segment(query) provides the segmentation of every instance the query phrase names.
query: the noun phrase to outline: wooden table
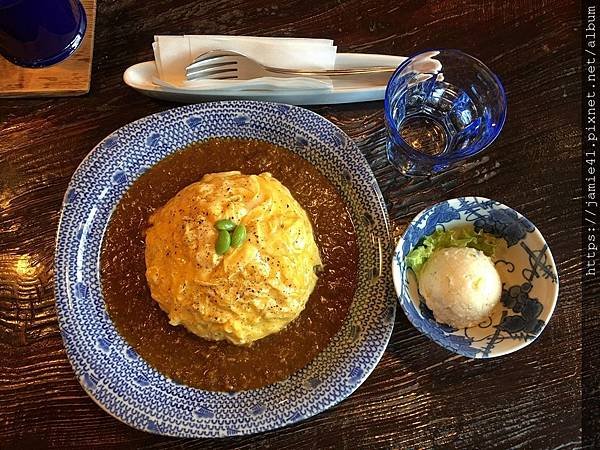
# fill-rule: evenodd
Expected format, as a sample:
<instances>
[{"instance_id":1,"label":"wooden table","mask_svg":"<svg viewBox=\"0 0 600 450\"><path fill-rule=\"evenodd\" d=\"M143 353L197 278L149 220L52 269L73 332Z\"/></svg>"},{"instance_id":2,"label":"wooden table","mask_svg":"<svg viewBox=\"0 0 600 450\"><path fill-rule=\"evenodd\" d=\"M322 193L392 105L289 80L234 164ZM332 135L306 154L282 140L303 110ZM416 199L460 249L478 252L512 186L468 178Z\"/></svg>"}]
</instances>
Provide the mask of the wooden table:
<instances>
[{"instance_id":1,"label":"wooden table","mask_svg":"<svg viewBox=\"0 0 600 450\"><path fill-rule=\"evenodd\" d=\"M575 448L581 440L581 271L579 249L581 239L580 104L579 6L576 1L468 1L425 2L410 0L326 0L315 2L294 0L116 1L99 1L91 92L80 98L4 100L0 102L0 448L176 447L181 448L367 448L430 447ZM470 360L447 352L414 329L399 309L392 339L378 367L357 392L337 406L313 418L281 430L248 437L190 442L147 434L128 427L101 410L82 390L69 364L58 329L53 292L54 241L62 198L73 171L98 141L117 128L140 117L175 106L139 95L122 82L122 73L129 65L152 58L151 45L154 34L185 34L242 34L333 38L341 51L407 55L425 48L459 48L484 60L502 79L508 94L508 119L502 133L487 154L459 170L423 183L401 184L384 158L382 102L313 108L353 136L369 160L387 199L397 238L417 211L435 202L461 195L478 195L496 199L519 210L537 225L552 248L561 280L559 302L551 322L536 343L512 355L492 360Z\"/></svg>"}]
</instances>

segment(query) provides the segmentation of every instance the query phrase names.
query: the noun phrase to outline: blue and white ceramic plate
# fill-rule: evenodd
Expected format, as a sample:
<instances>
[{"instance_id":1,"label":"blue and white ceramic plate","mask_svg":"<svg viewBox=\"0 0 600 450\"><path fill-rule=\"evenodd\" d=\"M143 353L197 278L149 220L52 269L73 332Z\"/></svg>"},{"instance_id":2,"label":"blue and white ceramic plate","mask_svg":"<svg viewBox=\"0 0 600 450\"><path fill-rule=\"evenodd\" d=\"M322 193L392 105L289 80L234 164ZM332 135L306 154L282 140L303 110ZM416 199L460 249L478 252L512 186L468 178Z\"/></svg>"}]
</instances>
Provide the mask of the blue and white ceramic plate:
<instances>
[{"instance_id":1,"label":"blue and white ceramic plate","mask_svg":"<svg viewBox=\"0 0 600 450\"><path fill-rule=\"evenodd\" d=\"M84 389L103 409L131 426L150 432L174 436L213 437L247 434L278 428L315 415L347 397L364 381L379 361L390 337L395 317L395 300L391 293L389 272L381 270L381 261L391 257L387 214L381 194L367 162L351 139L326 119L308 110L281 104L244 101L233 101L188 106L153 115L124 126L98 144L75 172L64 199L57 239L55 266L55 292L60 328L69 358ZM229 137L258 139L282 146L300 155L317 167L339 190L348 206L357 230L359 254L359 285L348 316L342 328L326 348L306 367L283 381L260 389L235 393L209 392L177 384L149 366L117 332L105 309L99 272L101 242L112 211L132 183L147 169L178 149L212 137Z\"/></svg>"},{"instance_id":2,"label":"blue and white ceramic plate","mask_svg":"<svg viewBox=\"0 0 600 450\"><path fill-rule=\"evenodd\" d=\"M552 254L542 235L530 221L514 210L498 202L480 197L464 197L445 201L423 211L411 222L397 246L392 263L393 279L400 304L409 320L417 329L448 350L472 358L488 358L508 354L526 346L539 336L548 322L556 305L558 293L558 277ZM469 227L477 231L482 230L499 238L494 262L503 284L503 293L501 301L488 319L474 327L458 329L437 322L419 292L415 273L404 264L405 256L426 237L438 229L447 229Z\"/></svg>"}]
</instances>

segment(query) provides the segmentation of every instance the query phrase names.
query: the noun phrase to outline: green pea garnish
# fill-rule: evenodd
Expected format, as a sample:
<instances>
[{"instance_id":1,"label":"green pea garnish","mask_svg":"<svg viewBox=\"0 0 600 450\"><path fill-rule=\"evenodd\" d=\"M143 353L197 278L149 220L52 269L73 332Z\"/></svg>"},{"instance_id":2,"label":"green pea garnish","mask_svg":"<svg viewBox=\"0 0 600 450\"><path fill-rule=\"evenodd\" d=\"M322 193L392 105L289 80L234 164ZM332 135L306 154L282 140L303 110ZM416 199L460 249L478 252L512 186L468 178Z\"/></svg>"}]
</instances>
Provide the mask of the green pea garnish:
<instances>
[{"instance_id":1,"label":"green pea garnish","mask_svg":"<svg viewBox=\"0 0 600 450\"><path fill-rule=\"evenodd\" d=\"M231 241L230 245L233 247L239 247L243 242L246 238L246 229L244 225L242 224L238 224L240 225L236 226L233 232L231 237Z\"/></svg>"},{"instance_id":2,"label":"green pea garnish","mask_svg":"<svg viewBox=\"0 0 600 450\"><path fill-rule=\"evenodd\" d=\"M225 230L220 230L217 239L215 247L216 252L219 256L225 254L231 245L231 237L229 232Z\"/></svg>"},{"instance_id":3,"label":"green pea garnish","mask_svg":"<svg viewBox=\"0 0 600 450\"><path fill-rule=\"evenodd\" d=\"M232 221L228 219L221 219L215 223L215 227L217 230L221 230L232 231L236 226L236 224Z\"/></svg>"}]
</instances>

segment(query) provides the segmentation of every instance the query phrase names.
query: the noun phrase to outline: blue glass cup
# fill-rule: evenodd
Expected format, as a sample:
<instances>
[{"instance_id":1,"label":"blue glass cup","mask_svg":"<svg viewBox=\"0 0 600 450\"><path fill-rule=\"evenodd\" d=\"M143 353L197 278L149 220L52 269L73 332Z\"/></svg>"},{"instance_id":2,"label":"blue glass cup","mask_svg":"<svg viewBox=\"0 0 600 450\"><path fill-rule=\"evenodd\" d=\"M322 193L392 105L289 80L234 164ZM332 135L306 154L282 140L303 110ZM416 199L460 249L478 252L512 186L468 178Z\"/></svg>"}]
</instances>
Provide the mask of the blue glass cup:
<instances>
[{"instance_id":1,"label":"blue glass cup","mask_svg":"<svg viewBox=\"0 0 600 450\"><path fill-rule=\"evenodd\" d=\"M400 65L389 80L385 95L385 121L388 134L387 145L388 160L404 175L425 176L438 173L485 150L498 136L504 124L506 115L506 97L500 80L481 61L458 50L432 50L412 56Z\"/></svg>"},{"instance_id":2,"label":"blue glass cup","mask_svg":"<svg viewBox=\"0 0 600 450\"><path fill-rule=\"evenodd\" d=\"M11 62L20 66L34 68L50 66L66 59L78 48L83 39L87 24L86 15L83 7L79 1L75 0L0 0L0 54Z\"/></svg>"}]
</instances>

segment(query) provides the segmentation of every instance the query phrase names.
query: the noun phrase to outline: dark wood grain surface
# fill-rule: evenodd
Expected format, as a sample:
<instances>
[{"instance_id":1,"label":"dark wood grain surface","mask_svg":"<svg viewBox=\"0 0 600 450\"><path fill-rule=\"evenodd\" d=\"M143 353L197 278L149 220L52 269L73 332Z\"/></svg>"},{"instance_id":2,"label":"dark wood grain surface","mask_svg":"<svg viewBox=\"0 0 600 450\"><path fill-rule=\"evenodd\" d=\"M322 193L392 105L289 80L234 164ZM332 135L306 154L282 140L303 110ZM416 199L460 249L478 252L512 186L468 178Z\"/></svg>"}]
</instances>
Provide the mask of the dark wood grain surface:
<instances>
[{"instance_id":1,"label":"dark wood grain surface","mask_svg":"<svg viewBox=\"0 0 600 450\"><path fill-rule=\"evenodd\" d=\"M99 1L91 91L85 97L60 99L17 99L0 101L0 448L130 448L145 446L153 448L407 448L454 447L473 448L576 448L581 440L581 271L579 247L581 239L580 106L579 6L577 1L520 1L325 0L317 2L303 0ZM377 369L349 399L316 417L278 431L233 439L192 441L155 436L129 428L100 409L81 389L69 364L58 329L52 284L54 244L61 200L73 171L98 141L123 124L175 105L146 98L123 85L122 73L131 64L150 59L153 34L241 34L333 38L341 51L407 55L425 48L459 48L484 60L502 78L508 94L508 119L500 137L485 156L434 180L404 183L384 160L382 102L313 108L351 135L369 159L386 197L397 237L417 211L434 202L460 195L478 195L496 199L519 210L537 225L551 246L561 279L559 302L550 324L535 343L517 353L492 360L470 360L447 352L415 330L399 309L391 341Z\"/></svg>"}]
</instances>

